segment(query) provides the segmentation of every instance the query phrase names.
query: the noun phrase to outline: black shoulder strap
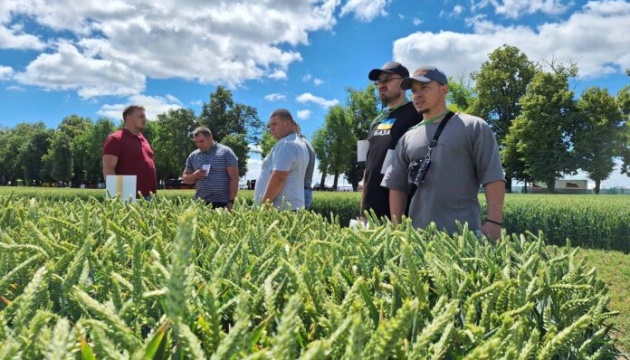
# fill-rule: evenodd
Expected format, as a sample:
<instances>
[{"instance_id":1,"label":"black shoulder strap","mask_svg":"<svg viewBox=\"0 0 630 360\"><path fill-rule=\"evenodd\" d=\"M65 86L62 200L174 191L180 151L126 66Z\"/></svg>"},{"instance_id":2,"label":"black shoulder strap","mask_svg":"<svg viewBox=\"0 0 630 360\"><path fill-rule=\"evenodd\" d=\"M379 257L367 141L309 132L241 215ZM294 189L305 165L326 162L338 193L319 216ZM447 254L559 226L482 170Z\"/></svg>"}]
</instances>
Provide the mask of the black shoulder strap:
<instances>
[{"instance_id":1,"label":"black shoulder strap","mask_svg":"<svg viewBox=\"0 0 630 360\"><path fill-rule=\"evenodd\" d=\"M444 128L446 124L450 119L450 118L454 116L454 112L450 111L445 115L445 116L443 120L440 123L430 143L429 148L434 149L437 144L437 142L440 136L442 131Z\"/></svg>"},{"instance_id":2,"label":"black shoulder strap","mask_svg":"<svg viewBox=\"0 0 630 360\"><path fill-rule=\"evenodd\" d=\"M456 114L450 110L440 123L428 147L430 151L435 148L442 131L446 125L449 120ZM410 203L417 190L417 186L415 184L411 184L411 187L409 192L408 199L407 208L409 208Z\"/></svg>"}]
</instances>

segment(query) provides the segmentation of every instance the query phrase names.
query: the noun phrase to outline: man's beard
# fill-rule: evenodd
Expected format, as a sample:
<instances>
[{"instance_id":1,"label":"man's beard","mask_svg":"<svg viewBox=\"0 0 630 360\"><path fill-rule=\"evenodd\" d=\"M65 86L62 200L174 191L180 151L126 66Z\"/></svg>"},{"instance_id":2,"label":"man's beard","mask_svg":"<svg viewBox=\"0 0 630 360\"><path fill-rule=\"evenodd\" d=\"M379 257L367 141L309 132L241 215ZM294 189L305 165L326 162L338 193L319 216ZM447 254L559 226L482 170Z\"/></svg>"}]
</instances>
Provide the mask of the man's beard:
<instances>
[{"instance_id":1,"label":"man's beard","mask_svg":"<svg viewBox=\"0 0 630 360\"><path fill-rule=\"evenodd\" d=\"M419 115L423 115L425 113L429 112L429 108L420 109L416 108L416 110Z\"/></svg>"},{"instance_id":2,"label":"man's beard","mask_svg":"<svg viewBox=\"0 0 630 360\"><path fill-rule=\"evenodd\" d=\"M399 98L400 93L396 94L390 91L387 91L383 93L378 94L380 95L381 102L387 104Z\"/></svg>"}]
</instances>

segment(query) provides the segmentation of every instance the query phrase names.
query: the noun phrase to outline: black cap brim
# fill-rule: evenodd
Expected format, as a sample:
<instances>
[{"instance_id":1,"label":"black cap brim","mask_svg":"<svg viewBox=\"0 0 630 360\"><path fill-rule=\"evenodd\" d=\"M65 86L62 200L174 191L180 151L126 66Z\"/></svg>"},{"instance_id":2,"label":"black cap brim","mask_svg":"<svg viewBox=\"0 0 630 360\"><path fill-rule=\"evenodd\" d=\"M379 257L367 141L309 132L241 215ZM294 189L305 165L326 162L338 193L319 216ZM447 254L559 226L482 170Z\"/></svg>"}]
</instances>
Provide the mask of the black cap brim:
<instances>
[{"instance_id":1,"label":"black cap brim","mask_svg":"<svg viewBox=\"0 0 630 360\"><path fill-rule=\"evenodd\" d=\"M374 69L370 71L368 76L369 80L374 81L378 80L382 73L384 73L393 74L394 72L381 69Z\"/></svg>"}]
</instances>

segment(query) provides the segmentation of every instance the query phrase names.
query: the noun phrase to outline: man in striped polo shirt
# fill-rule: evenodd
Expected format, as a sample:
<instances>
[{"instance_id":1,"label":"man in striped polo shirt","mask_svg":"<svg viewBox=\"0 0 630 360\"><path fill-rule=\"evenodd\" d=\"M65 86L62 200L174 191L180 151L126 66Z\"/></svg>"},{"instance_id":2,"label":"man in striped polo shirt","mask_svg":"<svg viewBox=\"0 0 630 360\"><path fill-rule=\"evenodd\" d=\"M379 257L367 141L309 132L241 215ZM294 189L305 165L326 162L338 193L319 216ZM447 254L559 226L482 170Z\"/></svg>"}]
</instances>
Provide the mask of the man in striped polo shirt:
<instances>
[{"instance_id":1,"label":"man in striped polo shirt","mask_svg":"<svg viewBox=\"0 0 630 360\"><path fill-rule=\"evenodd\" d=\"M213 208L226 208L231 211L238 189L239 175L238 164L238 160L232 149L219 143L214 140L211 131L206 127L199 127L193 131L193 140L198 149L192 152L187 158L184 171L182 177L184 183L195 184L196 193L195 198L202 199L208 204L212 204Z\"/></svg>"}]
</instances>

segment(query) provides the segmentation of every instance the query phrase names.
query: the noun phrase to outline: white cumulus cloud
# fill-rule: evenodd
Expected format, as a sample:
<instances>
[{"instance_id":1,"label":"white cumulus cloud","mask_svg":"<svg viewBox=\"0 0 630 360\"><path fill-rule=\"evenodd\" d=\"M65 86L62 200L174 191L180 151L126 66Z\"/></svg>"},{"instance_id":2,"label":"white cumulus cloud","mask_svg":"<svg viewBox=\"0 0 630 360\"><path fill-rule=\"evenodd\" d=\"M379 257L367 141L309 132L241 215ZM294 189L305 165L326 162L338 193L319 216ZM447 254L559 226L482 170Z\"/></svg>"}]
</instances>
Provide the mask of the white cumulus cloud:
<instances>
[{"instance_id":1,"label":"white cumulus cloud","mask_svg":"<svg viewBox=\"0 0 630 360\"><path fill-rule=\"evenodd\" d=\"M517 18L525 14L532 14L538 12L546 14L559 14L565 12L569 6L565 4L564 5L562 0L490 0L490 4L495 7L495 12L510 18Z\"/></svg>"},{"instance_id":2,"label":"white cumulus cloud","mask_svg":"<svg viewBox=\"0 0 630 360\"><path fill-rule=\"evenodd\" d=\"M144 106L147 119L152 120L156 120L158 115L182 107L180 101L172 96L168 95L164 97L156 96L135 95L128 98L127 103L111 104L104 104L97 113L100 115L114 119L120 119L122 122L122 112L124 108L130 105L137 105Z\"/></svg>"},{"instance_id":3,"label":"white cumulus cloud","mask_svg":"<svg viewBox=\"0 0 630 360\"><path fill-rule=\"evenodd\" d=\"M12 68L7 66L0 65L0 81L7 80L11 78L14 72Z\"/></svg>"},{"instance_id":4,"label":"white cumulus cloud","mask_svg":"<svg viewBox=\"0 0 630 360\"><path fill-rule=\"evenodd\" d=\"M348 14L354 14L354 17L360 21L369 22L379 16L386 16L387 14L385 9L391 0L348 0L343 6L341 10L341 16L344 16Z\"/></svg>"},{"instance_id":5,"label":"white cumulus cloud","mask_svg":"<svg viewBox=\"0 0 630 360\"><path fill-rule=\"evenodd\" d=\"M15 29L8 28L4 26L0 25L0 48L12 49L27 50L41 50L45 48L46 44L36 36L30 34L26 34L22 32Z\"/></svg>"},{"instance_id":6,"label":"white cumulus cloud","mask_svg":"<svg viewBox=\"0 0 630 360\"><path fill-rule=\"evenodd\" d=\"M565 20L554 23L546 23L536 28L525 26L505 26L496 24L479 17L470 20L473 29L473 33L461 33L446 31L436 33L428 32L418 32L394 41L394 57L409 67L410 71L423 64L434 64L452 76L478 70L482 63L486 61L489 53L505 44L515 46L525 53L532 61L541 62L553 59L566 64L573 62L579 66L581 76L598 76L612 72L620 72L630 67L630 38L627 34L627 24L630 24L630 3L622 0L610 0L601 2L591 2Z\"/></svg>"},{"instance_id":7,"label":"white cumulus cloud","mask_svg":"<svg viewBox=\"0 0 630 360\"><path fill-rule=\"evenodd\" d=\"M25 71L16 73L14 77L20 84L39 86L47 89L58 90L76 90L82 98L91 98L106 95L133 95L141 93L145 86L145 76L136 72L124 64L115 61L93 58L79 51L74 45L65 42L58 45L58 52L51 54L41 54L26 67Z\"/></svg>"},{"instance_id":8,"label":"white cumulus cloud","mask_svg":"<svg viewBox=\"0 0 630 360\"><path fill-rule=\"evenodd\" d=\"M310 110L306 109L304 110L299 110L297 113L297 115L298 119L304 120L309 119L312 113Z\"/></svg>"},{"instance_id":9,"label":"white cumulus cloud","mask_svg":"<svg viewBox=\"0 0 630 360\"><path fill-rule=\"evenodd\" d=\"M327 100L323 98L312 95L314 94L308 93L304 93L297 97L296 100L300 103L305 104L310 103L314 103L321 106L325 108L328 108L339 104L339 101L335 99L331 100Z\"/></svg>"},{"instance_id":10,"label":"white cumulus cloud","mask_svg":"<svg viewBox=\"0 0 630 360\"><path fill-rule=\"evenodd\" d=\"M273 93L265 96L264 99L268 101L273 102L284 100L286 100L286 96L283 94L277 93Z\"/></svg>"},{"instance_id":11,"label":"white cumulus cloud","mask_svg":"<svg viewBox=\"0 0 630 360\"><path fill-rule=\"evenodd\" d=\"M292 63L303 59L296 49L297 45L308 45L310 32L331 31L336 23L335 12L340 5L338 0L280 0L276 1L240 0L225 2L205 2L197 0L156 0L149 2L138 0L111 0L105 5L101 0L6 0L0 2L0 47L25 49L48 50L37 57L18 78L23 84L36 85L49 90L75 90L84 98L106 95L124 96L142 93L145 78L165 79L175 78L207 84L237 87L249 80L262 79L282 80L287 78L287 70ZM45 45L33 31L47 31L51 36ZM69 72L61 60L69 59L79 73ZM35 25L24 28L16 25L24 16ZM61 72L53 73L53 66L61 66Z\"/></svg>"}]
</instances>

